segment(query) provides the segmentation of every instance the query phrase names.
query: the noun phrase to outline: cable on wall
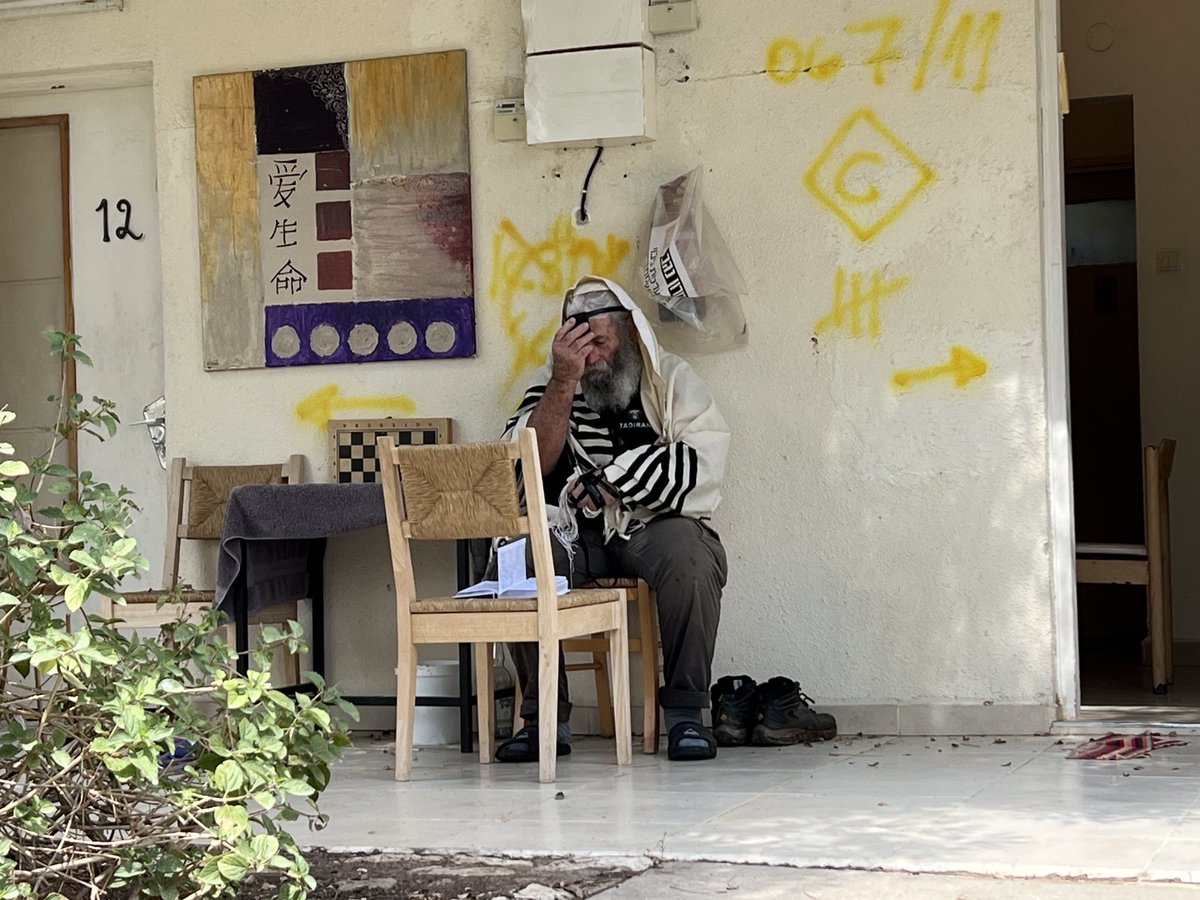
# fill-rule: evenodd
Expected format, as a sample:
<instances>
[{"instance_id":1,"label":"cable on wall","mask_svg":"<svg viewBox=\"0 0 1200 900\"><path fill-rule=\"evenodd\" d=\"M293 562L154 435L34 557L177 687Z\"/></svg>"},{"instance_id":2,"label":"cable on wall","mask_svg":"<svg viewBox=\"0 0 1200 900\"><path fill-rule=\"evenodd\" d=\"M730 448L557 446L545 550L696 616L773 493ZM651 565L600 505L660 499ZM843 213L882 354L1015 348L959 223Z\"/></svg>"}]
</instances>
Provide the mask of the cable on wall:
<instances>
[{"instance_id":1,"label":"cable on wall","mask_svg":"<svg viewBox=\"0 0 1200 900\"><path fill-rule=\"evenodd\" d=\"M603 146L597 146L595 155L586 175L582 190L579 210L578 221L581 225L589 222L587 211L587 199L591 180L596 167L600 160L603 152Z\"/></svg>"}]
</instances>

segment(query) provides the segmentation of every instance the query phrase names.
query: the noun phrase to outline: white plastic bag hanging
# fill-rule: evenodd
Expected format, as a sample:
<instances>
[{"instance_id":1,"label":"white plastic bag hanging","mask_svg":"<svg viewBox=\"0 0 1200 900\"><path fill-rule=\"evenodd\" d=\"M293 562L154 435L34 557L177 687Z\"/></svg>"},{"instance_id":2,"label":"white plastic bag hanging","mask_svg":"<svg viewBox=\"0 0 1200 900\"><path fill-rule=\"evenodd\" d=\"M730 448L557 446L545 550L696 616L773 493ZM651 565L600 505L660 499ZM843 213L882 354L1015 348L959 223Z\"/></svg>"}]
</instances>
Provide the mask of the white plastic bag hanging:
<instances>
[{"instance_id":1,"label":"white plastic bag hanging","mask_svg":"<svg viewBox=\"0 0 1200 900\"><path fill-rule=\"evenodd\" d=\"M702 168L697 168L663 185L657 191L644 274L645 286L659 307L660 335L668 345L673 344L684 350L713 351L744 345L748 335L739 297L746 289L744 279L730 251L703 202L701 187Z\"/></svg>"}]
</instances>

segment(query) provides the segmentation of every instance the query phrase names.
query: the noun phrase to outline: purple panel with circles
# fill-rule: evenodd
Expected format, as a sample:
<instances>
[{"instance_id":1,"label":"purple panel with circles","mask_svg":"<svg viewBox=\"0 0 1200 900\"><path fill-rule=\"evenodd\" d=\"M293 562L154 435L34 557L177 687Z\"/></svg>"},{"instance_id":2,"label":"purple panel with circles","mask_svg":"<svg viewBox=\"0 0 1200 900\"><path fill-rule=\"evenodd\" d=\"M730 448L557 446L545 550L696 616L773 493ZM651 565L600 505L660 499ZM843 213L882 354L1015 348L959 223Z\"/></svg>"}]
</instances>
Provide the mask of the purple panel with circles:
<instances>
[{"instance_id":1,"label":"purple panel with circles","mask_svg":"<svg viewBox=\"0 0 1200 900\"><path fill-rule=\"evenodd\" d=\"M265 356L268 367L395 360L474 357L476 350L473 297L278 305L266 306Z\"/></svg>"}]
</instances>

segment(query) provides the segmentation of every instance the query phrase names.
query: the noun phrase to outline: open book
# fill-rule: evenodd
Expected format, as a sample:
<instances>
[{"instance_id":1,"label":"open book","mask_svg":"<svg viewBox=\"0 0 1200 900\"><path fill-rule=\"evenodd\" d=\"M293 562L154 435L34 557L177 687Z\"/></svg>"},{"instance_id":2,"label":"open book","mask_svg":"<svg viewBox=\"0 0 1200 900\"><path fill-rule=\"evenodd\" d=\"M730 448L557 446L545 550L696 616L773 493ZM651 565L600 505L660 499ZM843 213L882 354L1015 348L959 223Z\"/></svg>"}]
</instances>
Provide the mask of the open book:
<instances>
[{"instance_id":1,"label":"open book","mask_svg":"<svg viewBox=\"0 0 1200 900\"><path fill-rule=\"evenodd\" d=\"M527 539L522 538L499 546L497 551L498 565L498 579L482 581L461 590L454 595L459 598L482 597L494 597L508 599L528 599L537 597L536 578L527 575L525 559ZM555 576L555 591L557 595L562 595L570 591L566 576Z\"/></svg>"},{"instance_id":2,"label":"open book","mask_svg":"<svg viewBox=\"0 0 1200 900\"><path fill-rule=\"evenodd\" d=\"M528 599L537 597L536 579L531 576L513 584L507 585L502 591L498 580L486 580L470 586L458 592L454 596L460 598L483 597L496 597L506 599ZM555 576L555 591L557 595L566 594L569 590L566 576Z\"/></svg>"}]
</instances>

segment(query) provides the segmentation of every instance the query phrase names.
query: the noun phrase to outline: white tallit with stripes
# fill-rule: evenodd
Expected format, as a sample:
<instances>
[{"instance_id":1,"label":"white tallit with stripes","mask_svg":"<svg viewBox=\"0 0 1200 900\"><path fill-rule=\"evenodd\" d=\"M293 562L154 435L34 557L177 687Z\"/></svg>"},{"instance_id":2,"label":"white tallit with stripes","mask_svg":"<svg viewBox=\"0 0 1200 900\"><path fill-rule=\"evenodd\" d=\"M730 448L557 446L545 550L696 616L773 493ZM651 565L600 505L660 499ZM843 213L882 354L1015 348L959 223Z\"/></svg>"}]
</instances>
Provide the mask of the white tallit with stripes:
<instances>
[{"instance_id":1,"label":"white tallit with stripes","mask_svg":"<svg viewBox=\"0 0 1200 900\"><path fill-rule=\"evenodd\" d=\"M578 460L588 467L602 466L606 479L620 491L622 502L604 510L605 539L618 535L625 538L659 515L674 514L698 518L710 517L719 504L730 438L728 426L718 410L705 384L684 360L660 348L647 319L624 289L613 281L587 275L574 286L576 295L598 290L610 290L631 313L641 345L643 368L640 395L648 422L659 436L655 443L614 455L614 444L600 423L600 417L588 407L578 386L573 401L568 444ZM552 370L552 355L530 386L514 416L508 421L504 437L515 440L517 429L524 427L544 392Z\"/></svg>"}]
</instances>

